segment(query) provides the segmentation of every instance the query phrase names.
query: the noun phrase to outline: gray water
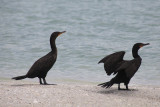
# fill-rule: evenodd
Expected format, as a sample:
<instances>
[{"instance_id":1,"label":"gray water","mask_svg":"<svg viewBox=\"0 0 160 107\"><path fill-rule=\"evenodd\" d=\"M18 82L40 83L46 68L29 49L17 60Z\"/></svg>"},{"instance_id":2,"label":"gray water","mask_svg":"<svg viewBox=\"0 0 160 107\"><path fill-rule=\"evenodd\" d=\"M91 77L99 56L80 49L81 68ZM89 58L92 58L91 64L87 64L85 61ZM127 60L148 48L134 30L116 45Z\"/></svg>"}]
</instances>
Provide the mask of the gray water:
<instances>
[{"instance_id":1,"label":"gray water","mask_svg":"<svg viewBox=\"0 0 160 107\"><path fill-rule=\"evenodd\" d=\"M131 83L151 85L160 85L160 0L1 0L0 5L0 78L9 78L25 74L36 60L49 52L50 48L49 39L52 32L57 31L62 31L66 30L67 32L57 38L56 42L58 50L58 57L56 62L52 69L48 72L47 79L50 84L57 79L66 79L95 82L106 82L114 76L108 77L105 72L102 64L97 64L100 59L107 55L117 51L126 51L124 59L128 60L132 59L132 54L131 52L133 44L139 42L149 43L152 45L141 48L139 53L143 60L140 68L131 81ZM33 81L38 81L38 79L33 79Z\"/></svg>"}]
</instances>

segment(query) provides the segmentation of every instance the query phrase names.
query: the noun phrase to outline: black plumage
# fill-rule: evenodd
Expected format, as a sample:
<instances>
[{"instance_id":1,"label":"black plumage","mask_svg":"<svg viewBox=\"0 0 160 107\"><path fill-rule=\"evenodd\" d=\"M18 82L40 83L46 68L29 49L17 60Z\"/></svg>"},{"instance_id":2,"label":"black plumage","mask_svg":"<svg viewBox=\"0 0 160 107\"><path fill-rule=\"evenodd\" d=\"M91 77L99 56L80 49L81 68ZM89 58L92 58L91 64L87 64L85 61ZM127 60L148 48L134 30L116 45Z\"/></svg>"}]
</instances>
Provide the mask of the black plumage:
<instances>
[{"instance_id":1,"label":"black plumage","mask_svg":"<svg viewBox=\"0 0 160 107\"><path fill-rule=\"evenodd\" d=\"M40 84L45 84L46 85L47 83L45 79L46 76L48 72L52 67L56 61L57 57L57 48L55 42L56 38L63 33L67 32L65 31L61 32L53 32L50 37L50 41L51 51L47 54L36 61L31 67L27 74L22 76L14 77L11 79L19 80L27 78L33 78L38 77L39 79ZM43 78L43 83L42 82L41 78L42 80Z\"/></svg>"},{"instance_id":2,"label":"black plumage","mask_svg":"<svg viewBox=\"0 0 160 107\"><path fill-rule=\"evenodd\" d=\"M138 50L142 47L146 45L149 45L149 43L146 44L142 43L138 43L134 44L134 45L132 49L132 54L134 58L135 59L129 60L123 60L123 59L125 52L123 51L117 52L109 55L105 57L101 60L100 59L99 63L104 63L104 68L107 74L108 75L115 74L117 75L108 82L103 83L98 85L99 86L101 86L105 88L109 88L110 87L114 84L118 84L118 88L120 91L121 87L120 89L120 83L124 83L125 87L126 85L126 90L128 90L128 85L130 81L131 77L132 78L139 68L141 64L141 60L142 60L140 56L138 54Z\"/></svg>"}]
</instances>

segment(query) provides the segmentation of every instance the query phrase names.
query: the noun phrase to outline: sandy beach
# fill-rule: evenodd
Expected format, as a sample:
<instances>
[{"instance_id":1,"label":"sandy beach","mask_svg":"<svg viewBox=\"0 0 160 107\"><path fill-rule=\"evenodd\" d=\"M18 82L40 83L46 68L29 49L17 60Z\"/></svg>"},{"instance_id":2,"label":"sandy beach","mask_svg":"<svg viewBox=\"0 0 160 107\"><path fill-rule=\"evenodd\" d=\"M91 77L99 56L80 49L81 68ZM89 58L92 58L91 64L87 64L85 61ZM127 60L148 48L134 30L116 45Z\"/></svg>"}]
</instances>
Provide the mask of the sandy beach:
<instances>
[{"instance_id":1,"label":"sandy beach","mask_svg":"<svg viewBox=\"0 0 160 107\"><path fill-rule=\"evenodd\" d=\"M118 91L117 89L117 85L115 85L111 88L110 89L106 89L99 87L94 84L82 84L76 83L70 84L60 83L56 85L40 85L37 83L25 81L2 80L1 80L0 83L0 107L159 107L160 103L160 87L154 86L146 86L130 85L129 88L133 90L129 91Z\"/></svg>"}]
</instances>

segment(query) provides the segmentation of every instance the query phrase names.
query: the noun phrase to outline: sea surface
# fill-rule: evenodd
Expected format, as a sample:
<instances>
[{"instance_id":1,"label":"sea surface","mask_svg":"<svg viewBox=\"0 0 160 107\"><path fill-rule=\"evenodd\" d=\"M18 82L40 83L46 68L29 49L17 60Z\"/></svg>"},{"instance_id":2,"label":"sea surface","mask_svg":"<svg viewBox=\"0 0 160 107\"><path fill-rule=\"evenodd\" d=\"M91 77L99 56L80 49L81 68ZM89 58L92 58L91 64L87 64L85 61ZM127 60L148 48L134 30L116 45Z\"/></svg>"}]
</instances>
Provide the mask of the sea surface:
<instances>
[{"instance_id":1,"label":"sea surface","mask_svg":"<svg viewBox=\"0 0 160 107\"><path fill-rule=\"evenodd\" d=\"M156 85L160 85L160 0L1 0L0 5L0 77L9 79L13 77L26 74L33 63L38 59L46 54L51 50L49 40L51 33L55 31L67 31L67 32L58 37L56 41L58 52L58 57L56 62L52 69L49 72L46 78L49 83L54 83L57 79L77 81L85 81L98 83L110 80L114 76L107 76L105 72L102 64L98 64L99 60L108 55L114 52L121 51L126 51L124 59L127 60L133 59L131 51L132 51L132 45L138 42L149 43L151 44L139 50L139 53L142 58L142 64L139 70L131 80L131 83L135 84ZM32 81L38 81L38 79L32 79Z\"/></svg>"}]
</instances>

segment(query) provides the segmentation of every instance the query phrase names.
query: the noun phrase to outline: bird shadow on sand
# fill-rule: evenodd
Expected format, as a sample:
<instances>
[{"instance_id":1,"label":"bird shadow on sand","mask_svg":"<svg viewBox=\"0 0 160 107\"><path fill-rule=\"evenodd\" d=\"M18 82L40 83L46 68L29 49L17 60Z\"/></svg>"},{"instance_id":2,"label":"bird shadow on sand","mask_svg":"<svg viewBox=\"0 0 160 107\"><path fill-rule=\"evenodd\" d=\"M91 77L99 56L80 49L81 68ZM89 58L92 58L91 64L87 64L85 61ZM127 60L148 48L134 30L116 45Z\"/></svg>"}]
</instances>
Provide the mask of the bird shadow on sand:
<instances>
[{"instance_id":1,"label":"bird shadow on sand","mask_svg":"<svg viewBox=\"0 0 160 107\"><path fill-rule=\"evenodd\" d=\"M124 96L129 96L138 91L138 89L122 90L120 90L112 88L110 89L104 89L97 91L97 93L102 94L110 94Z\"/></svg>"},{"instance_id":2,"label":"bird shadow on sand","mask_svg":"<svg viewBox=\"0 0 160 107\"><path fill-rule=\"evenodd\" d=\"M58 84L13 84L15 85L10 85L13 86L19 87L24 86L49 86L53 85L56 86Z\"/></svg>"}]
</instances>

